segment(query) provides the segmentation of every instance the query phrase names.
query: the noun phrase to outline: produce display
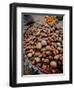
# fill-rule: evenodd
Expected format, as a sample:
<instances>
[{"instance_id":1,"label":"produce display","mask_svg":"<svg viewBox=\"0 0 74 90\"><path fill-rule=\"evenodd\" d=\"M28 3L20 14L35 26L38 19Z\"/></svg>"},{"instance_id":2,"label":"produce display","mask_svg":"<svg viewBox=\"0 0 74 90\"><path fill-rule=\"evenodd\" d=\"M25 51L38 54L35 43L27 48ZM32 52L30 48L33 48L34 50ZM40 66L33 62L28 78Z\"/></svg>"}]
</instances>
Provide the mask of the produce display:
<instances>
[{"instance_id":1,"label":"produce display","mask_svg":"<svg viewBox=\"0 0 74 90\"><path fill-rule=\"evenodd\" d=\"M40 16L42 17L40 20L39 18L40 22L41 20L42 19L42 22L39 23L39 22L34 21L34 19L35 18L38 18L34 16L35 17L33 18L33 16L32 17L33 22L32 20L32 22L24 26L25 27L27 27L23 34L23 53L24 51L23 56L24 57L23 60L24 65L23 69L23 73L29 75L34 74L54 74L63 73L63 16ZM35 70L35 73L34 72Z\"/></svg>"}]
</instances>

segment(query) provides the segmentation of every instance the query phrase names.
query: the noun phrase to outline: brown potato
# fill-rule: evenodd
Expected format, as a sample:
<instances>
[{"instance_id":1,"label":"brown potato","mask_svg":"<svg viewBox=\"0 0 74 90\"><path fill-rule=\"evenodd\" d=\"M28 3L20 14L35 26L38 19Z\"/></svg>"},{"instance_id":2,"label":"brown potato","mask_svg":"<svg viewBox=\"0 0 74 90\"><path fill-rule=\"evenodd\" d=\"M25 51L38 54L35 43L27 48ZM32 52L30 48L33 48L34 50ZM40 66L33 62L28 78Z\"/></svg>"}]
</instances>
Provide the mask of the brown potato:
<instances>
[{"instance_id":1,"label":"brown potato","mask_svg":"<svg viewBox=\"0 0 74 90\"><path fill-rule=\"evenodd\" d=\"M32 53L28 53L27 55L29 58L32 57Z\"/></svg>"},{"instance_id":2,"label":"brown potato","mask_svg":"<svg viewBox=\"0 0 74 90\"><path fill-rule=\"evenodd\" d=\"M47 44L46 40L42 40L41 43L43 46L46 46Z\"/></svg>"},{"instance_id":3,"label":"brown potato","mask_svg":"<svg viewBox=\"0 0 74 90\"><path fill-rule=\"evenodd\" d=\"M50 65L52 68L56 68L57 66L57 62L56 61L52 61L51 60Z\"/></svg>"},{"instance_id":4,"label":"brown potato","mask_svg":"<svg viewBox=\"0 0 74 90\"><path fill-rule=\"evenodd\" d=\"M59 59L60 55L56 55L55 57L54 55L54 59L57 60Z\"/></svg>"},{"instance_id":5,"label":"brown potato","mask_svg":"<svg viewBox=\"0 0 74 90\"><path fill-rule=\"evenodd\" d=\"M41 49L42 47L41 43L39 43L41 42L37 43L36 47L37 49Z\"/></svg>"}]
</instances>

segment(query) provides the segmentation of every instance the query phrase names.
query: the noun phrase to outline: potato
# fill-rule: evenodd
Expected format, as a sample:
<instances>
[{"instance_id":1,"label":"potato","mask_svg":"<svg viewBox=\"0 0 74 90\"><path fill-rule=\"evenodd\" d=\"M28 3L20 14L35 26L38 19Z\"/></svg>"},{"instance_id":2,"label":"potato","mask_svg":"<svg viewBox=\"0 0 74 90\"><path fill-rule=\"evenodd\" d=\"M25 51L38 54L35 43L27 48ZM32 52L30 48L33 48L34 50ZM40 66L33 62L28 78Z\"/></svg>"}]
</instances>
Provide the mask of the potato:
<instances>
[{"instance_id":1,"label":"potato","mask_svg":"<svg viewBox=\"0 0 74 90\"><path fill-rule=\"evenodd\" d=\"M57 66L57 62L56 61L52 61L51 60L50 65L52 68L56 68Z\"/></svg>"}]
</instances>

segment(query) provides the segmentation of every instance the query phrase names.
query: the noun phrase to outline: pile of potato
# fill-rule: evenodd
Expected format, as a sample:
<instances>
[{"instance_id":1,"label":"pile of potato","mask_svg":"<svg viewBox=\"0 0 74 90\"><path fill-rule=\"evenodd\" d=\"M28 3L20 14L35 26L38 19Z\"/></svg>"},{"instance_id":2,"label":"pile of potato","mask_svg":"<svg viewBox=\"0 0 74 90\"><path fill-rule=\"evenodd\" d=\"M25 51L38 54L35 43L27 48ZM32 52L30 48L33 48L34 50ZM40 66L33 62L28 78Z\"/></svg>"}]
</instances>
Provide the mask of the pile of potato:
<instances>
[{"instance_id":1,"label":"pile of potato","mask_svg":"<svg viewBox=\"0 0 74 90\"><path fill-rule=\"evenodd\" d=\"M24 47L26 55L31 63L33 64L31 65L34 65L39 68L39 70L43 71L42 72L51 74L56 73L63 73L63 29L61 25L59 28L57 23L56 25L51 27L48 25L44 25L36 23L35 23L29 27L24 34Z\"/></svg>"}]
</instances>

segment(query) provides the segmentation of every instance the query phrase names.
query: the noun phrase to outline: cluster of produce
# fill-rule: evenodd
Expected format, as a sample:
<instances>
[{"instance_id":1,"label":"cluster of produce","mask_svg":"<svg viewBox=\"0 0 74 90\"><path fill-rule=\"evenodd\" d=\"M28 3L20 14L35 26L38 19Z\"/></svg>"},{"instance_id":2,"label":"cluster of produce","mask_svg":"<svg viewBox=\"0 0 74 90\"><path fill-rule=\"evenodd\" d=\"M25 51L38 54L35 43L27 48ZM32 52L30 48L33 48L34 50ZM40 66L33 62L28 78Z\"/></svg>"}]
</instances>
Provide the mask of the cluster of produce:
<instances>
[{"instance_id":1,"label":"cluster of produce","mask_svg":"<svg viewBox=\"0 0 74 90\"><path fill-rule=\"evenodd\" d=\"M47 24L44 25L42 24L35 23L29 26L31 27L27 28L26 32L24 34L24 45L25 53L29 60L32 64L32 65L36 66L39 70L45 73L51 74L56 73L63 73L63 26L58 23L58 18L57 18L53 16L52 17L49 16L45 17Z\"/></svg>"}]
</instances>

